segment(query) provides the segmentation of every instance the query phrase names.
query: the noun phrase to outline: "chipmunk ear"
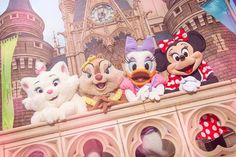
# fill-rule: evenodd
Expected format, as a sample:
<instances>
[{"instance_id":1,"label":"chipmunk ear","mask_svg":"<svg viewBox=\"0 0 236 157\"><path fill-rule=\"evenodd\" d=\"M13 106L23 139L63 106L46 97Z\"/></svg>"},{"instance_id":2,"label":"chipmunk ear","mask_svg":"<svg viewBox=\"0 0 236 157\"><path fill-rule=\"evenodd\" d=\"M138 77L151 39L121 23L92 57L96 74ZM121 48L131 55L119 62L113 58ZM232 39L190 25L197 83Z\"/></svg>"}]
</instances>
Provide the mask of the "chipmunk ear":
<instances>
[{"instance_id":1,"label":"chipmunk ear","mask_svg":"<svg viewBox=\"0 0 236 157\"><path fill-rule=\"evenodd\" d=\"M166 70L169 63L167 59L166 54L162 53L160 49L156 49L155 52L154 56L155 56L156 61L157 65L156 69L158 70L156 71L162 72Z\"/></svg>"}]
</instances>

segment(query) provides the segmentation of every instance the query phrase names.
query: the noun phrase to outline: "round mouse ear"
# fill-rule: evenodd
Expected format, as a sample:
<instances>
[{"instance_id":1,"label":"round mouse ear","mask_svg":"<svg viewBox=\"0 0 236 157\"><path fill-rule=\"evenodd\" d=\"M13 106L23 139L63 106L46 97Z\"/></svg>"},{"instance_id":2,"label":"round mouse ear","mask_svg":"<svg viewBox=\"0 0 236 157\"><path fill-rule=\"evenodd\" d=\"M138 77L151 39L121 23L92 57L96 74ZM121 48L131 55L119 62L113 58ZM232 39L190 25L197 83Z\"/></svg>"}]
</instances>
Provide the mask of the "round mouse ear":
<instances>
[{"instance_id":1,"label":"round mouse ear","mask_svg":"<svg viewBox=\"0 0 236 157\"><path fill-rule=\"evenodd\" d=\"M198 51L203 52L206 48L206 42L204 38L201 34L196 31L191 31L187 33L188 35L189 40L188 43L193 46L194 51Z\"/></svg>"},{"instance_id":2,"label":"round mouse ear","mask_svg":"<svg viewBox=\"0 0 236 157\"><path fill-rule=\"evenodd\" d=\"M168 61L166 55L167 54L162 53L160 49L156 49L155 52L154 56L155 56L156 61L157 65L156 69L158 70L156 71L162 72L166 70L169 62Z\"/></svg>"}]
</instances>

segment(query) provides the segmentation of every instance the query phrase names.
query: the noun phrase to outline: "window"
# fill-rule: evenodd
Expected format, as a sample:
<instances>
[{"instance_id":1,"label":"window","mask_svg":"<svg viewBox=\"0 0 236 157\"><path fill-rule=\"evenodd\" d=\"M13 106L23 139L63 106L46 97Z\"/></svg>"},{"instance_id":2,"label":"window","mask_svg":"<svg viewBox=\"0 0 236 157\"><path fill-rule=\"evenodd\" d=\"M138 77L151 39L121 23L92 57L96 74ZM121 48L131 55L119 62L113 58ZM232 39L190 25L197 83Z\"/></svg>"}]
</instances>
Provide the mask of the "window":
<instances>
[{"instance_id":1,"label":"window","mask_svg":"<svg viewBox=\"0 0 236 157\"><path fill-rule=\"evenodd\" d=\"M10 19L18 18L18 14L16 13L10 15Z\"/></svg>"},{"instance_id":2,"label":"window","mask_svg":"<svg viewBox=\"0 0 236 157\"><path fill-rule=\"evenodd\" d=\"M216 44L217 48L217 52L220 52L228 50L228 48L226 46L225 41L222 37L220 33L219 33L212 35L212 36L214 40L213 43Z\"/></svg>"},{"instance_id":3,"label":"window","mask_svg":"<svg viewBox=\"0 0 236 157\"><path fill-rule=\"evenodd\" d=\"M181 12L182 14L182 9L179 5L179 7L175 8L173 13L174 17L178 16Z\"/></svg>"},{"instance_id":4,"label":"window","mask_svg":"<svg viewBox=\"0 0 236 157\"><path fill-rule=\"evenodd\" d=\"M42 48L42 43L35 41L34 43L34 47L41 48Z\"/></svg>"},{"instance_id":5,"label":"window","mask_svg":"<svg viewBox=\"0 0 236 157\"><path fill-rule=\"evenodd\" d=\"M207 1L206 0L197 0L198 3L202 3Z\"/></svg>"},{"instance_id":6,"label":"window","mask_svg":"<svg viewBox=\"0 0 236 157\"><path fill-rule=\"evenodd\" d=\"M34 21L35 21L35 17L31 15L27 15L27 19Z\"/></svg>"},{"instance_id":7,"label":"window","mask_svg":"<svg viewBox=\"0 0 236 157\"><path fill-rule=\"evenodd\" d=\"M154 33L162 31L161 30L160 26L157 24L155 24L151 26L151 28L153 32Z\"/></svg>"}]
</instances>

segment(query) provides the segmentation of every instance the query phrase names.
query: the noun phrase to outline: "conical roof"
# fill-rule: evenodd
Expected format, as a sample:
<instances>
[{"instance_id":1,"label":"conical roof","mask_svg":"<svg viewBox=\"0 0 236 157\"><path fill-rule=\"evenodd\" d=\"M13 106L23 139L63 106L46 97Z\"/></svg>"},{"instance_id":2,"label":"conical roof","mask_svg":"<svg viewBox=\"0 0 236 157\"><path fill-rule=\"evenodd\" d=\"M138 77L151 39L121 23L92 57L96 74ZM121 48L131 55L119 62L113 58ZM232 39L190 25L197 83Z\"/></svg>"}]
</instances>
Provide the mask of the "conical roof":
<instances>
[{"instance_id":1,"label":"conical roof","mask_svg":"<svg viewBox=\"0 0 236 157\"><path fill-rule=\"evenodd\" d=\"M5 12L4 13L8 12L17 11L25 11L35 13L33 10L29 0L10 0L7 8Z\"/></svg>"}]
</instances>

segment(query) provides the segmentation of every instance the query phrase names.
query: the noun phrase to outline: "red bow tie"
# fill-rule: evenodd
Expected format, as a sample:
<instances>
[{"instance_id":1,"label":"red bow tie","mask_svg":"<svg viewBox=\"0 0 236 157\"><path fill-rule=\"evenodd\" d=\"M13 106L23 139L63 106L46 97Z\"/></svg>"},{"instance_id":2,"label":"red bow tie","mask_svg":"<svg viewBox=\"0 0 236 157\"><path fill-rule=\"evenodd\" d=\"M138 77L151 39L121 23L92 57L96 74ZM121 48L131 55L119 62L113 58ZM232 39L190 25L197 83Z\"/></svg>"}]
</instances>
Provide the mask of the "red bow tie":
<instances>
[{"instance_id":1,"label":"red bow tie","mask_svg":"<svg viewBox=\"0 0 236 157\"><path fill-rule=\"evenodd\" d=\"M166 52L169 47L169 45L177 41L188 41L188 38L187 34L183 28L181 28L176 34L173 39L169 39L163 40L159 42L159 48L161 49L162 53L166 53Z\"/></svg>"}]
</instances>

